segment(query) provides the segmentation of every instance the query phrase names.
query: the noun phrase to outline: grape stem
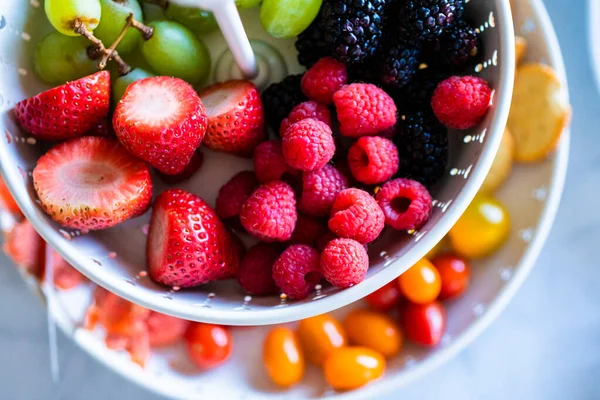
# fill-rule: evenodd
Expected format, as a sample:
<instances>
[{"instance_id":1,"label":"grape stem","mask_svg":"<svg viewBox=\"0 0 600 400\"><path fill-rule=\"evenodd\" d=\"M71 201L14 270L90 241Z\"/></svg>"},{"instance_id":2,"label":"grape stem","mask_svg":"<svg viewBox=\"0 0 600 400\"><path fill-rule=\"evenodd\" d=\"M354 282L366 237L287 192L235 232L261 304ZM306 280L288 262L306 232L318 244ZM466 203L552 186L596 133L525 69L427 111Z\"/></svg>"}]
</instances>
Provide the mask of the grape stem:
<instances>
[{"instance_id":1,"label":"grape stem","mask_svg":"<svg viewBox=\"0 0 600 400\"><path fill-rule=\"evenodd\" d=\"M135 19L131 13L129 17L128 16L128 21L131 20L131 26L136 29L137 29L141 32L143 40L149 40L152 36L154 32L154 28L151 27L143 24Z\"/></svg>"},{"instance_id":2,"label":"grape stem","mask_svg":"<svg viewBox=\"0 0 600 400\"><path fill-rule=\"evenodd\" d=\"M130 13L126 20L126 23L119 35L111 46L107 50L104 54L99 64L99 67L101 70L105 68L107 63L109 59L111 59L116 52L116 48L127 32L127 31L131 26L133 15L134 14Z\"/></svg>"},{"instance_id":3,"label":"grape stem","mask_svg":"<svg viewBox=\"0 0 600 400\"><path fill-rule=\"evenodd\" d=\"M87 39L92 43L93 47L88 53L91 59L96 59L100 54L104 55L98 67L101 70L105 68L107 60L111 59L115 61L118 65L119 72L121 76L125 75L131 71L131 67L121 58L116 50L112 49L112 51L105 48L104 44L87 29L84 23L77 19L74 24L74 32L81 35Z\"/></svg>"}]
</instances>

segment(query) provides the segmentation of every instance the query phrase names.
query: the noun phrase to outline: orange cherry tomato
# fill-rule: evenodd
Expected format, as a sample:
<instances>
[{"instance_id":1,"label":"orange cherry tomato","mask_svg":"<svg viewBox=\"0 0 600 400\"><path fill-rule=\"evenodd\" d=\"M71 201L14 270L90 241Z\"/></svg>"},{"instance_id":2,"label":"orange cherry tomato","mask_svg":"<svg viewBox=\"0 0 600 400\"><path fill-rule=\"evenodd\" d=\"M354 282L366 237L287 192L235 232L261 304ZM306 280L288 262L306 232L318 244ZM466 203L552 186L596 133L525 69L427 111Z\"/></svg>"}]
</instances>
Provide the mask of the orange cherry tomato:
<instances>
[{"instance_id":1,"label":"orange cherry tomato","mask_svg":"<svg viewBox=\"0 0 600 400\"><path fill-rule=\"evenodd\" d=\"M439 273L433 264L425 258L423 258L401 275L398 279L400 289L402 294L411 302L421 304L428 303L435 300L439 295L441 288L441 281Z\"/></svg>"},{"instance_id":2,"label":"orange cherry tomato","mask_svg":"<svg viewBox=\"0 0 600 400\"><path fill-rule=\"evenodd\" d=\"M418 344L426 346L436 346L441 340L446 328L446 315L445 310L442 304L438 302L433 302L426 304L417 304L411 303L407 304L402 313L402 324L406 338Z\"/></svg>"},{"instance_id":3,"label":"orange cherry tomato","mask_svg":"<svg viewBox=\"0 0 600 400\"><path fill-rule=\"evenodd\" d=\"M299 382L302 378L304 374L305 366L304 358L296 335L291 329L283 327L276 327L269 332L265 340L263 347L263 360L267 373L272 381L277 385L283 387L289 387Z\"/></svg>"},{"instance_id":4,"label":"orange cherry tomato","mask_svg":"<svg viewBox=\"0 0 600 400\"><path fill-rule=\"evenodd\" d=\"M362 386L382 376L386 367L385 357L374 350L365 347L355 346L351 346L335 350L326 360L323 367L325 378L328 384L337 390L351 390Z\"/></svg>"},{"instance_id":5,"label":"orange cherry tomato","mask_svg":"<svg viewBox=\"0 0 600 400\"><path fill-rule=\"evenodd\" d=\"M366 310L354 310L348 313L343 323L345 329L352 344L368 347L380 353L387 358L391 357L399 353L402 346L402 334L394 320L387 315L383 313L365 309Z\"/></svg>"},{"instance_id":6,"label":"orange cherry tomato","mask_svg":"<svg viewBox=\"0 0 600 400\"><path fill-rule=\"evenodd\" d=\"M347 337L341 324L329 314L324 314L302 320L298 324L297 332L298 338L302 349L308 360L312 363L320 366L331 352L336 349L347 345Z\"/></svg>"},{"instance_id":7,"label":"orange cherry tomato","mask_svg":"<svg viewBox=\"0 0 600 400\"><path fill-rule=\"evenodd\" d=\"M395 307L399 303L401 296L399 288L397 282L393 281L374 292L365 297L365 301L373 308L380 311L388 311Z\"/></svg>"},{"instance_id":8,"label":"orange cherry tomato","mask_svg":"<svg viewBox=\"0 0 600 400\"><path fill-rule=\"evenodd\" d=\"M230 332L227 328L222 326L202 323L191 323L184 337L188 356L192 360L194 364L203 369L212 368L225 362L230 356L232 349L232 340Z\"/></svg>"},{"instance_id":9,"label":"orange cherry tomato","mask_svg":"<svg viewBox=\"0 0 600 400\"><path fill-rule=\"evenodd\" d=\"M440 275L441 281L441 289L439 299L444 300L459 296L464 293L469 285L470 277L470 267L469 263L466 259L450 254L442 254L433 259L432 262L434 264Z\"/></svg>"}]
</instances>

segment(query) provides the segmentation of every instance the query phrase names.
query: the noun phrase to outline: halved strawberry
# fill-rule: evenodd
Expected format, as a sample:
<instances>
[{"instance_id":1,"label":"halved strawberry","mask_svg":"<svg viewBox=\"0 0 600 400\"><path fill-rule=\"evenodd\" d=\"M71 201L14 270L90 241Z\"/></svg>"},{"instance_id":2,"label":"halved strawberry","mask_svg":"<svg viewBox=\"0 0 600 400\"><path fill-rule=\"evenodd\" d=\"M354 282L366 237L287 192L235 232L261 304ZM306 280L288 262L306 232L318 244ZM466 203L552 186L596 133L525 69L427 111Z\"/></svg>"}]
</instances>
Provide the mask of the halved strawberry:
<instances>
[{"instance_id":1,"label":"halved strawberry","mask_svg":"<svg viewBox=\"0 0 600 400\"><path fill-rule=\"evenodd\" d=\"M154 203L147 243L147 260L150 277L157 282L169 286L190 287L235 275L243 250L238 244L211 207L200 197L180 189L169 189L160 194Z\"/></svg>"},{"instance_id":2,"label":"halved strawberry","mask_svg":"<svg viewBox=\"0 0 600 400\"><path fill-rule=\"evenodd\" d=\"M131 153L148 162L162 173L172 175L180 173L189 163L194 153L201 143L206 131L207 124L205 108L192 86L178 78L160 76L139 80L129 85L117 106L113 118L113 126L119 140Z\"/></svg>"},{"instance_id":3,"label":"halved strawberry","mask_svg":"<svg viewBox=\"0 0 600 400\"><path fill-rule=\"evenodd\" d=\"M41 237L26 219L14 226L10 232L6 236L5 242L3 246L3 250L13 261L16 265L24 269L29 273L39 279L43 278L44 270L44 263L45 243Z\"/></svg>"},{"instance_id":4,"label":"halved strawberry","mask_svg":"<svg viewBox=\"0 0 600 400\"><path fill-rule=\"evenodd\" d=\"M6 184L2 178L0 178L0 208L4 209L12 214L17 218L22 219L23 215L19 207L14 199L11 194Z\"/></svg>"},{"instance_id":5,"label":"halved strawberry","mask_svg":"<svg viewBox=\"0 0 600 400\"><path fill-rule=\"evenodd\" d=\"M196 151L187 166L180 173L173 175L169 175L158 172L162 181L168 184L175 184L183 182L191 178L202 166L204 161L204 157L202 151Z\"/></svg>"},{"instance_id":6,"label":"halved strawberry","mask_svg":"<svg viewBox=\"0 0 600 400\"><path fill-rule=\"evenodd\" d=\"M49 90L18 103L15 107L15 114L23 129L40 139L49 140L64 140L84 135L96 124L108 115L110 100L110 74L106 70L94 74Z\"/></svg>"},{"instance_id":7,"label":"halved strawberry","mask_svg":"<svg viewBox=\"0 0 600 400\"><path fill-rule=\"evenodd\" d=\"M145 163L128 153L116 140L94 137L82 137L62 143L54 147L39 159L33 173L33 182L43 210L57 222L66 227L90 230L109 228L143 212L149 207L152 194L152 184L149 168Z\"/></svg>"},{"instance_id":8,"label":"halved strawberry","mask_svg":"<svg viewBox=\"0 0 600 400\"><path fill-rule=\"evenodd\" d=\"M204 144L211 150L227 152L243 155L251 155L254 148L265 139L264 118L264 110L260 95L256 87L251 82L243 80L235 80L227 82L218 83L207 88L199 94L206 108L208 120L208 129Z\"/></svg>"}]
</instances>

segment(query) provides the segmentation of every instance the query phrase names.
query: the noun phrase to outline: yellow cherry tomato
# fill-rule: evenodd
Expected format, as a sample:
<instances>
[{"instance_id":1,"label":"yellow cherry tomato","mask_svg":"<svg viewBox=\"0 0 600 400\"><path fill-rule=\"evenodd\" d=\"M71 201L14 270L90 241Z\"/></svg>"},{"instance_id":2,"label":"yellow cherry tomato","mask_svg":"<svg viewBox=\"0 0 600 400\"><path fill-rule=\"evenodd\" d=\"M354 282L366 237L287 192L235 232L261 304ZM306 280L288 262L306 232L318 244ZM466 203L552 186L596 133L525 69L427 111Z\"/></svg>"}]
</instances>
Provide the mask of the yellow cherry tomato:
<instances>
[{"instance_id":1,"label":"yellow cherry tomato","mask_svg":"<svg viewBox=\"0 0 600 400\"><path fill-rule=\"evenodd\" d=\"M302 320L298 324L297 332L298 338L303 351L309 361L314 364L320 366L331 352L336 349L347 345L347 337L341 324L329 314L324 314Z\"/></svg>"},{"instance_id":2,"label":"yellow cherry tomato","mask_svg":"<svg viewBox=\"0 0 600 400\"><path fill-rule=\"evenodd\" d=\"M337 390L351 390L362 386L382 376L385 370L386 365L385 358L380 353L366 347L354 346L336 349L326 360L323 367L325 378L328 384Z\"/></svg>"},{"instance_id":3,"label":"yellow cherry tomato","mask_svg":"<svg viewBox=\"0 0 600 400\"><path fill-rule=\"evenodd\" d=\"M478 194L461 217L450 231L449 235L452 248L458 253L464 257L469 258L478 258L487 256L491 254L502 246L508 238L510 231L510 218L508 213L504 206L494 198L486 194Z\"/></svg>"},{"instance_id":4,"label":"yellow cherry tomato","mask_svg":"<svg viewBox=\"0 0 600 400\"><path fill-rule=\"evenodd\" d=\"M343 325L348 335L349 340L353 344L370 348L380 353L387 358L391 357L399 353L403 342L402 334L394 320L384 313L364 309L362 310L354 310L347 314L344 320Z\"/></svg>"},{"instance_id":5,"label":"yellow cherry tomato","mask_svg":"<svg viewBox=\"0 0 600 400\"><path fill-rule=\"evenodd\" d=\"M435 266L427 259L423 258L401 275L398 279L399 286L402 293L407 299L414 303L423 304L434 301L439 295L441 288L441 278Z\"/></svg>"},{"instance_id":6,"label":"yellow cherry tomato","mask_svg":"<svg viewBox=\"0 0 600 400\"><path fill-rule=\"evenodd\" d=\"M269 332L265 340L263 347L263 361L268 375L275 384L282 387L288 387L292 386L300 381L304 375L305 363L296 335L291 329L283 327L276 327Z\"/></svg>"}]
</instances>

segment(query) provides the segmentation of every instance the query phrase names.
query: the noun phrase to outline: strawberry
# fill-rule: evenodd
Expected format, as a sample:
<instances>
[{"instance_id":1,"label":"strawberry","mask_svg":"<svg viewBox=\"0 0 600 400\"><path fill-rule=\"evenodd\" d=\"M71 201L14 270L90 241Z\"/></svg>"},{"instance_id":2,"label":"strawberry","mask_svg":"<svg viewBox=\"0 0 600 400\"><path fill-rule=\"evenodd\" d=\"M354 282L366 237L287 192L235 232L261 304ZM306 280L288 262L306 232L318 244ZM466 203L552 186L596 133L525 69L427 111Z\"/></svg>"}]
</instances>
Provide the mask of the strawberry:
<instances>
[{"instance_id":1,"label":"strawberry","mask_svg":"<svg viewBox=\"0 0 600 400\"><path fill-rule=\"evenodd\" d=\"M147 244L147 259L150 277L157 282L169 286L190 287L217 280L234 276L242 255L243 249L233 236L225 227L212 208L200 197L180 189L168 189L158 196L154 204Z\"/></svg>"},{"instance_id":2,"label":"strawberry","mask_svg":"<svg viewBox=\"0 0 600 400\"><path fill-rule=\"evenodd\" d=\"M234 80L226 82L214 84L203 91L199 94L207 110L208 128L204 144L212 150L233 153L246 156L251 155L255 147L265 139L264 118L264 111L259 92L252 82L242 80Z\"/></svg>"},{"instance_id":3,"label":"strawberry","mask_svg":"<svg viewBox=\"0 0 600 400\"><path fill-rule=\"evenodd\" d=\"M139 80L129 85L117 106L113 116L113 126L120 142L133 154L149 163L164 174L173 175L180 173L189 163L194 153L201 143L207 128L205 108L192 86L178 78L159 76Z\"/></svg>"},{"instance_id":4,"label":"strawberry","mask_svg":"<svg viewBox=\"0 0 600 400\"><path fill-rule=\"evenodd\" d=\"M110 74L106 70L94 74L49 90L17 103L15 110L16 117L24 130L38 138L46 140L64 140L84 135L108 115L110 100Z\"/></svg>"},{"instance_id":5,"label":"strawberry","mask_svg":"<svg viewBox=\"0 0 600 400\"><path fill-rule=\"evenodd\" d=\"M159 177L160 177L162 181L168 184L177 184L185 181L191 178L202 166L204 161L204 157L202 152L196 151L188 164L180 173L174 175L170 175L159 173Z\"/></svg>"},{"instance_id":6,"label":"strawberry","mask_svg":"<svg viewBox=\"0 0 600 400\"><path fill-rule=\"evenodd\" d=\"M14 199L11 194L6 184L2 178L0 178L0 208L5 210L9 212L18 219L22 219L23 215L19 207Z\"/></svg>"},{"instance_id":7,"label":"strawberry","mask_svg":"<svg viewBox=\"0 0 600 400\"><path fill-rule=\"evenodd\" d=\"M13 261L16 265L24 269L29 273L40 279L44 276L44 263L45 243L41 237L26 219L13 227L11 231L7 234L5 242L3 246L3 250Z\"/></svg>"},{"instance_id":8,"label":"strawberry","mask_svg":"<svg viewBox=\"0 0 600 400\"><path fill-rule=\"evenodd\" d=\"M50 262L52 266L54 286L62 290L69 290L77 286L82 283L87 281L87 278L74 268L53 249L51 249L49 262Z\"/></svg>"},{"instance_id":9,"label":"strawberry","mask_svg":"<svg viewBox=\"0 0 600 400\"><path fill-rule=\"evenodd\" d=\"M184 336L190 323L188 321L167 315L152 311L151 311L146 321L147 328L148 328L150 344L151 347L160 347L170 345L184 338Z\"/></svg>"},{"instance_id":10,"label":"strawberry","mask_svg":"<svg viewBox=\"0 0 600 400\"><path fill-rule=\"evenodd\" d=\"M127 152L116 140L94 137L81 137L59 144L51 149L39 159L33 173L33 182L43 210L60 224L67 227L88 230L102 229L114 226L129 218L139 215L149 207L152 194L152 183L149 169L147 165Z\"/></svg>"}]
</instances>

